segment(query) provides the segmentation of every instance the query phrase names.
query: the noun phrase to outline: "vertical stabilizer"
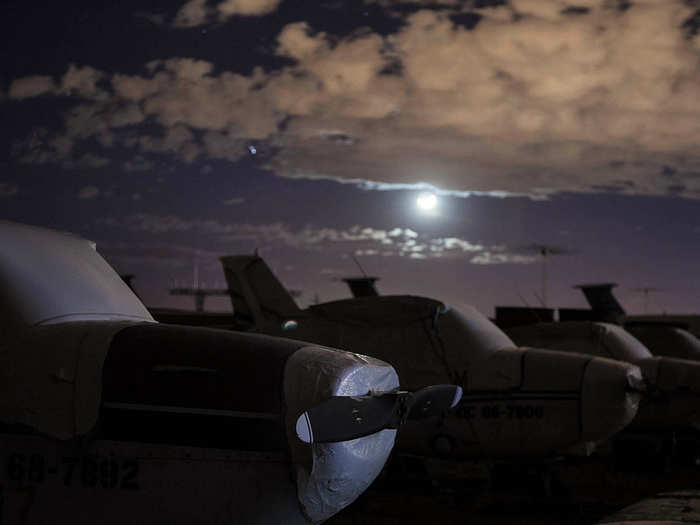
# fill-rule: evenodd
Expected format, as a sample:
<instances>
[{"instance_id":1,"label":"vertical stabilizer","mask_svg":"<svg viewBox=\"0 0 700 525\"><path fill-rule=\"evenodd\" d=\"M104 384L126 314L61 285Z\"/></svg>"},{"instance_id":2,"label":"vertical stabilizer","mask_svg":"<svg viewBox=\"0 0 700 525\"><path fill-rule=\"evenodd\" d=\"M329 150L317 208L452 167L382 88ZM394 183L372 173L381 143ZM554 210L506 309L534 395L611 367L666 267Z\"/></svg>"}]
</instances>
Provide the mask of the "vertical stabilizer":
<instances>
[{"instance_id":1,"label":"vertical stabilizer","mask_svg":"<svg viewBox=\"0 0 700 525\"><path fill-rule=\"evenodd\" d=\"M290 294L275 276L262 258L256 255L251 256L226 256L220 258L228 286L233 308L235 315L249 319L258 327L266 321L282 321L298 314L300 310Z\"/></svg>"},{"instance_id":2,"label":"vertical stabilizer","mask_svg":"<svg viewBox=\"0 0 700 525\"><path fill-rule=\"evenodd\" d=\"M581 289L593 311L602 314L613 316L621 316L625 315L625 311L614 296L612 290L618 284L614 283L602 283L598 284L583 284L575 287Z\"/></svg>"},{"instance_id":3,"label":"vertical stabilizer","mask_svg":"<svg viewBox=\"0 0 700 525\"><path fill-rule=\"evenodd\" d=\"M375 286L375 282L380 279L377 277L372 277L365 276L361 277L350 277L342 279L349 287L353 297L371 297L379 295Z\"/></svg>"}]
</instances>

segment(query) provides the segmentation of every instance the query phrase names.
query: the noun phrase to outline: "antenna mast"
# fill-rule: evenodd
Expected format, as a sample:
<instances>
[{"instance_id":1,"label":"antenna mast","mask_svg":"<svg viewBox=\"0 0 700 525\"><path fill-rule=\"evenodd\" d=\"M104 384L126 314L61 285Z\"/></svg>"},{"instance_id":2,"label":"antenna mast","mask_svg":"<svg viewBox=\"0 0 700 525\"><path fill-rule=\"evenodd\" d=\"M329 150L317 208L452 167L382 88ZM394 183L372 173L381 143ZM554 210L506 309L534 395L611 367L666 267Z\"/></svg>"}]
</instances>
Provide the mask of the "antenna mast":
<instances>
[{"instance_id":1,"label":"antenna mast","mask_svg":"<svg viewBox=\"0 0 700 525\"><path fill-rule=\"evenodd\" d=\"M365 277L366 279L367 275L362 266L357 259L354 254L350 254L351 257L360 270L364 278Z\"/></svg>"},{"instance_id":2,"label":"antenna mast","mask_svg":"<svg viewBox=\"0 0 700 525\"><path fill-rule=\"evenodd\" d=\"M634 290L643 293L644 314L648 314L649 296L649 292L660 292L665 290L660 288L650 287L641 287Z\"/></svg>"},{"instance_id":3,"label":"antenna mast","mask_svg":"<svg viewBox=\"0 0 700 525\"><path fill-rule=\"evenodd\" d=\"M579 252L560 246L534 243L520 248L524 251L534 253L538 253L541 257L541 294L538 298L542 304L543 307L547 308L548 298L548 258L553 255L572 255Z\"/></svg>"}]
</instances>

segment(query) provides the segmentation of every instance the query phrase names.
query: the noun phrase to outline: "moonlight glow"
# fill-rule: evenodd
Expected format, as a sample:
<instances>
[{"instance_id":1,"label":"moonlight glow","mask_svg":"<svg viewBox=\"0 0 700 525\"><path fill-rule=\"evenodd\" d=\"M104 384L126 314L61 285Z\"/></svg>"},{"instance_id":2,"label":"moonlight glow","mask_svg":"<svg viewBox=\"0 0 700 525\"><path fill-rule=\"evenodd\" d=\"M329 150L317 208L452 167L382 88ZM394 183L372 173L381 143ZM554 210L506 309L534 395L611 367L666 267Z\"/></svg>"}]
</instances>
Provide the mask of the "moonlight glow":
<instances>
[{"instance_id":1,"label":"moonlight glow","mask_svg":"<svg viewBox=\"0 0 700 525\"><path fill-rule=\"evenodd\" d=\"M416 203L418 207L421 211L427 212L431 212L435 210L437 206L438 201L436 195L432 193L422 193L416 198Z\"/></svg>"}]
</instances>

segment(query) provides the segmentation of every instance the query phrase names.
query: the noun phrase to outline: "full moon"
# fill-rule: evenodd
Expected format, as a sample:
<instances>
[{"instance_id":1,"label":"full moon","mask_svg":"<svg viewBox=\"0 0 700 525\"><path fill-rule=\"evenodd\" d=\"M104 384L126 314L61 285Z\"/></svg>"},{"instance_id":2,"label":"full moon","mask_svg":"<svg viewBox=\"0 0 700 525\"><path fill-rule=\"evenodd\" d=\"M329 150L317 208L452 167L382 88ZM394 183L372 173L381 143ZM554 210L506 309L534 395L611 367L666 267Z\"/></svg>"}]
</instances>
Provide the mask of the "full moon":
<instances>
[{"instance_id":1,"label":"full moon","mask_svg":"<svg viewBox=\"0 0 700 525\"><path fill-rule=\"evenodd\" d=\"M416 198L416 203L419 209L426 212L433 211L436 209L437 204L438 200L436 195L432 193L422 193Z\"/></svg>"}]
</instances>

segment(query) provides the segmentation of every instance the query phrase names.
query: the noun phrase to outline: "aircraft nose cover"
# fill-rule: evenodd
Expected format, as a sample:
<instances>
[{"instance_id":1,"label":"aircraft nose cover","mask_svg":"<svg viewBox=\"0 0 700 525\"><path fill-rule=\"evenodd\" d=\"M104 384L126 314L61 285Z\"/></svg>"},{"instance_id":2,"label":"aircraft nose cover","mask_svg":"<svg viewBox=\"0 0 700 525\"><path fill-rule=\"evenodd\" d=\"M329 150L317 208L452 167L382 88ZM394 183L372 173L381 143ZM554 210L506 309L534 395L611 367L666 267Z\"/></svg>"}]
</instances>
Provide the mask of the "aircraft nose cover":
<instances>
[{"instance_id":1,"label":"aircraft nose cover","mask_svg":"<svg viewBox=\"0 0 700 525\"><path fill-rule=\"evenodd\" d=\"M561 418L561 423L574 420L578 437L580 442L599 442L616 433L630 423L637 413L640 395L638 391L643 384L641 372L637 366L605 358L596 358L582 354L528 348L525 356L523 376L523 392L551 392L555 397L557 393L575 393L579 401L578 418Z\"/></svg>"},{"instance_id":2,"label":"aircraft nose cover","mask_svg":"<svg viewBox=\"0 0 700 525\"><path fill-rule=\"evenodd\" d=\"M304 411L333 396L350 396L389 391L399 387L398 376L393 368L382 361L361 355L314 346L309 346L298 351L289 358L285 367L284 382L286 409L286 429L296 476L297 494L302 510L311 522L320 522L327 519L352 502L372 483L383 467L393 447L396 434L396 429L386 429L368 436L343 442L307 444L298 439L296 429L297 419Z\"/></svg>"},{"instance_id":3,"label":"aircraft nose cover","mask_svg":"<svg viewBox=\"0 0 700 525\"><path fill-rule=\"evenodd\" d=\"M662 421L668 424L675 424L682 425L691 423L696 424L700 423L700 363L694 361L664 357L648 359L640 362L640 366L644 372L645 378L649 381L652 392L652 396L644 413L646 423L652 421L658 423ZM661 396L658 402L653 402L653 394L654 390Z\"/></svg>"},{"instance_id":4,"label":"aircraft nose cover","mask_svg":"<svg viewBox=\"0 0 700 525\"><path fill-rule=\"evenodd\" d=\"M675 389L688 391L696 394L700 394L700 363L689 360L663 357L659 361L657 385L661 390L671 390Z\"/></svg>"},{"instance_id":5,"label":"aircraft nose cover","mask_svg":"<svg viewBox=\"0 0 700 525\"><path fill-rule=\"evenodd\" d=\"M637 366L623 362L605 358L592 358L586 368L583 380L582 395L582 429L584 441L600 441L609 437L621 430L631 422L637 414L643 382L641 370Z\"/></svg>"}]
</instances>

